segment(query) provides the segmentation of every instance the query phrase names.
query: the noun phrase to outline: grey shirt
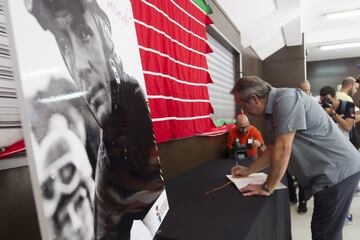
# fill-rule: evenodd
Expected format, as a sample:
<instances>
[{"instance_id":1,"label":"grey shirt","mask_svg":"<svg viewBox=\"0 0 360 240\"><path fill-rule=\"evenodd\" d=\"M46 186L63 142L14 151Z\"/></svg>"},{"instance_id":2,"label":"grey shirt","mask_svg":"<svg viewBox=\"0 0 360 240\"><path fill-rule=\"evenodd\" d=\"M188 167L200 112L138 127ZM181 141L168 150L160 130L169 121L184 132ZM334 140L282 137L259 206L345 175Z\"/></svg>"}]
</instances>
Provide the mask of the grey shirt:
<instances>
[{"instance_id":1,"label":"grey shirt","mask_svg":"<svg viewBox=\"0 0 360 240\"><path fill-rule=\"evenodd\" d=\"M265 110L265 115L267 131L267 144L274 144L276 137L282 134L290 132L296 132L293 143L288 169L291 174L296 177L300 184L305 189L306 197L309 198L317 192L332 186L350 176L360 171L360 155L348 139L345 138L340 129L316 101L299 89L281 88L272 88L268 95L268 98Z\"/></svg>"}]
</instances>

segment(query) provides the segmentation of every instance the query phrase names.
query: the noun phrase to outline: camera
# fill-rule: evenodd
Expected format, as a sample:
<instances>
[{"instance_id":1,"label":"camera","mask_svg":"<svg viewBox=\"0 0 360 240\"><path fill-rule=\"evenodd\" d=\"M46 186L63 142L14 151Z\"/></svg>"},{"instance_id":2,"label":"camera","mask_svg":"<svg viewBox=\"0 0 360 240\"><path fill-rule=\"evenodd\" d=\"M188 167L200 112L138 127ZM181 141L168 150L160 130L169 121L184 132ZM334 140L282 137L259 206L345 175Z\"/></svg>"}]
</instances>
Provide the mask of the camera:
<instances>
[{"instance_id":1,"label":"camera","mask_svg":"<svg viewBox=\"0 0 360 240\"><path fill-rule=\"evenodd\" d=\"M247 139L246 147L249 149L252 148L253 142L254 144L254 139L252 138L248 138L250 139Z\"/></svg>"},{"instance_id":2,"label":"camera","mask_svg":"<svg viewBox=\"0 0 360 240\"><path fill-rule=\"evenodd\" d=\"M238 162L242 160L243 160L247 159L248 155L247 157L247 147L243 145L242 146L242 147L236 150L234 154L235 161Z\"/></svg>"},{"instance_id":3,"label":"camera","mask_svg":"<svg viewBox=\"0 0 360 240\"><path fill-rule=\"evenodd\" d=\"M252 148L253 142L254 142L253 138L248 138L246 144L241 144L238 138L237 138L233 146L232 150L235 161L238 162L242 160L244 160L248 158L247 151L248 149Z\"/></svg>"},{"instance_id":4,"label":"camera","mask_svg":"<svg viewBox=\"0 0 360 240\"><path fill-rule=\"evenodd\" d=\"M324 109L328 108L332 108L332 102L329 98L325 97L322 101L322 106Z\"/></svg>"}]
</instances>

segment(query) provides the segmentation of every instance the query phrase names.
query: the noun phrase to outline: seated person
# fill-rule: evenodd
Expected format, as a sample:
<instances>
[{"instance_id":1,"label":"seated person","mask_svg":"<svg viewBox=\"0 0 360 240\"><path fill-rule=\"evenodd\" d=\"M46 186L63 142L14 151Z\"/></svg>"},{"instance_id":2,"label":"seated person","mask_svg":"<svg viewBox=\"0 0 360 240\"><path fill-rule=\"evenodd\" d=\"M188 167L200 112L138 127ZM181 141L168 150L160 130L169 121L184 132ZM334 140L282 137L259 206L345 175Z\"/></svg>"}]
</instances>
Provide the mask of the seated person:
<instances>
[{"instance_id":1,"label":"seated person","mask_svg":"<svg viewBox=\"0 0 360 240\"><path fill-rule=\"evenodd\" d=\"M264 141L261 134L257 128L249 124L249 120L245 114L241 112L242 113L238 114L236 123L236 127L235 127L229 131L227 138L227 147L230 154L234 151L233 148L238 138L241 145L245 145L248 143L248 139L252 139L253 140L247 151L247 158L250 159L255 159L257 156L257 149L259 149L263 152L265 150Z\"/></svg>"}]
</instances>

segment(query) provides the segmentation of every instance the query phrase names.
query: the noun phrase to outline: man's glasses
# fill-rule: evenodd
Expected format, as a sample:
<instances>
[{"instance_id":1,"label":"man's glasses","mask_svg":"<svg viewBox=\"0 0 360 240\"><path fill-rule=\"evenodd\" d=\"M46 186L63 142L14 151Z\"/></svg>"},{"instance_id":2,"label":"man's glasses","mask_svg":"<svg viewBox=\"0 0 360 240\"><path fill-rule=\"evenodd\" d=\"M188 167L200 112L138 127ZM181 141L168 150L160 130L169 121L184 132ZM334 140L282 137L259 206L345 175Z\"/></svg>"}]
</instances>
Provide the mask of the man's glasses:
<instances>
[{"instance_id":1,"label":"man's glasses","mask_svg":"<svg viewBox=\"0 0 360 240\"><path fill-rule=\"evenodd\" d=\"M251 97L246 99L241 99L239 96L238 101L239 99L239 105L242 107L246 105L246 104L250 104Z\"/></svg>"}]
</instances>

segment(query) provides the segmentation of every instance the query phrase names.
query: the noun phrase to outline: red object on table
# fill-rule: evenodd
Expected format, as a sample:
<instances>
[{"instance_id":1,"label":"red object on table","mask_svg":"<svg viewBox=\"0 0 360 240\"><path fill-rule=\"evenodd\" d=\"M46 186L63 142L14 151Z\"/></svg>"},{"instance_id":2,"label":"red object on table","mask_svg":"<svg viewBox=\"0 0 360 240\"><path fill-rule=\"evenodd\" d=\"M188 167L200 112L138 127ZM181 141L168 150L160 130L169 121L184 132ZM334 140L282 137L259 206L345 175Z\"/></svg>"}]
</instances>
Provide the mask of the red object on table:
<instances>
[{"instance_id":1,"label":"red object on table","mask_svg":"<svg viewBox=\"0 0 360 240\"><path fill-rule=\"evenodd\" d=\"M25 152L26 148L25 147L24 141L23 139L9 146L4 148L4 150L0 151L0 160L5 158L10 157L13 155L21 152Z\"/></svg>"}]
</instances>

